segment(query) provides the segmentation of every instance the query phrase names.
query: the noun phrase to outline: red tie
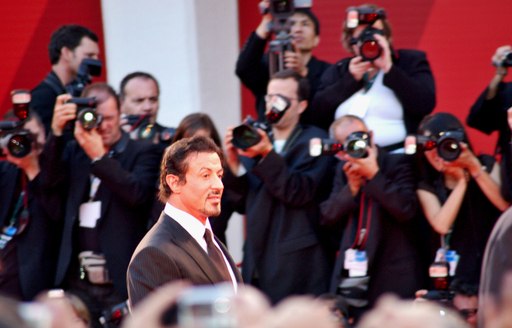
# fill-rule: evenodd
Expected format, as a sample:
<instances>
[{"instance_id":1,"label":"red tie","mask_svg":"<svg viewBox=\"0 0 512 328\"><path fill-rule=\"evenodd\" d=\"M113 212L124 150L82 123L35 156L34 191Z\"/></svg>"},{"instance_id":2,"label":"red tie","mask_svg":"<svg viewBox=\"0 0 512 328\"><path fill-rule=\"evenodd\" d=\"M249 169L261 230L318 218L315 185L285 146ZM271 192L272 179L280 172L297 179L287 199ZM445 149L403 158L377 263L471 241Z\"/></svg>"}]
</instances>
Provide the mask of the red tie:
<instances>
[{"instance_id":1,"label":"red tie","mask_svg":"<svg viewBox=\"0 0 512 328\"><path fill-rule=\"evenodd\" d=\"M232 281L227 267L223 256L221 252L215 245L212 240L212 234L210 230L206 229L205 231L204 238L206 242L207 246L207 252L210 258L216 267L222 275L224 281Z\"/></svg>"}]
</instances>

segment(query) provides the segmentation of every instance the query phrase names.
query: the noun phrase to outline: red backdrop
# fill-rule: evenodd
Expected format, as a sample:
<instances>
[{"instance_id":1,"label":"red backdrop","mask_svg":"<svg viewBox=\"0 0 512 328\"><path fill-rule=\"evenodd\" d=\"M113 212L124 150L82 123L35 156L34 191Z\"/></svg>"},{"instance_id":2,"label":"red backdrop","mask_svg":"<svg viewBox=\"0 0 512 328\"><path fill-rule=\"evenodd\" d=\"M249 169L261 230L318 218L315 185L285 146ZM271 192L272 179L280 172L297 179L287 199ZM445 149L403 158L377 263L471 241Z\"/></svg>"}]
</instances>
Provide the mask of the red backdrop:
<instances>
[{"instance_id":1,"label":"red backdrop","mask_svg":"<svg viewBox=\"0 0 512 328\"><path fill-rule=\"evenodd\" d=\"M73 23L83 25L94 31L100 39L100 52L103 52L103 32L100 0L20 0L16 1L2 1L0 13L0 42L4 47L0 55L0 72L2 72L2 80L0 84L0 115L11 107L9 94L12 89L33 89L46 75L50 69L50 63L47 49L51 33L61 25ZM105 73L98 79L105 80ZM101 53L100 58L104 61Z\"/></svg>"},{"instance_id":2,"label":"red backdrop","mask_svg":"<svg viewBox=\"0 0 512 328\"><path fill-rule=\"evenodd\" d=\"M510 17L512 10L512 1L504 0L472 1L462 0L382 0L374 3L385 8L393 29L393 41L395 48L414 48L426 51L435 76L437 91L437 106L435 111L445 111L453 113L464 122L470 107L493 76L494 70L490 64L490 58L499 45L512 44L512 28ZM333 62L347 56L339 41L345 9L350 6L369 2L367 1L313 0L313 9L321 21L321 44L315 51L316 57ZM257 9L258 0L238 0L240 23L240 42L241 46L260 19ZM473 129L468 129L472 143L478 151L492 152L496 136L489 137ZM242 106L244 114L253 113L254 101L251 93L245 87L242 92Z\"/></svg>"}]
</instances>

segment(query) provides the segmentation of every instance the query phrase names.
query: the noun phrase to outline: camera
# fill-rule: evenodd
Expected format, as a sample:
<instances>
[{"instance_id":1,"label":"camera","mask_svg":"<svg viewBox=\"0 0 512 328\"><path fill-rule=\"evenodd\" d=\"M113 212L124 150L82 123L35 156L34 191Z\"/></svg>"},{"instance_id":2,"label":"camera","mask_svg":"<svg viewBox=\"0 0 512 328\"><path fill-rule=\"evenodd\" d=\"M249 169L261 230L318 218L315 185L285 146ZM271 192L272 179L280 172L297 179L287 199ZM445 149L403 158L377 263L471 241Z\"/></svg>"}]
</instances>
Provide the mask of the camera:
<instances>
[{"instance_id":1,"label":"camera","mask_svg":"<svg viewBox=\"0 0 512 328\"><path fill-rule=\"evenodd\" d=\"M309 8L313 5L311 0L270 0L269 10L273 18L271 29L276 38L269 43L269 72L271 77L275 73L284 69L285 68L284 55L285 51L293 51L292 39L289 33L290 29L290 24L289 19L294 13L296 8Z\"/></svg>"},{"instance_id":2,"label":"camera","mask_svg":"<svg viewBox=\"0 0 512 328\"><path fill-rule=\"evenodd\" d=\"M66 87L68 93L75 97L80 97L84 88L91 83L91 76L100 76L102 69L102 64L100 60L89 58L84 58L81 62L78 70L77 75L74 81Z\"/></svg>"},{"instance_id":3,"label":"camera","mask_svg":"<svg viewBox=\"0 0 512 328\"><path fill-rule=\"evenodd\" d=\"M373 61L378 58L379 58L382 53L382 48L374 37L374 34L384 35L382 31L371 26L378 20L386 17L385 9L379 8L376 9L367 7L349 7L347 10L347 19L346 24L347 28L354 29L358 26L363 24L368 25L357 38L353 37L350 41L350 45L357 45L359 49L359 53L364 61Z\"/></svg>"},{"instance_id":4,"label":"camera","mask_svg":"<svg viewBox=\"0 0 512 328\"><path fill-rule=\"evenodd\" d=\"M234 293L232 285L228 283L223 284L209 285L193 287L187 290L181 295L177 301L177 309L178 327L189 327L228 328L233 328L237 327L236 320L234 313L234 306L233 301Z\"/></svg>"},{"instance_id":5,"label":"camera","mask_svg":"<svg viewBox=\"0 0 512 328\"><path fill-rule=\"evenodd\" d=\"M405 149L405 153L409 155L414 154L419 150L426 151L436 148L439 156L446 161L454 161L459 157L462 151L460 144L464 139L464 131L454 130L452 131L444 131L439 133L437 137L420 135L416 136L406 136L404 147Z\"/></svg>"},{"instance_id":6,"label":"camera","mask_svg":"<svg viewBox=\"0 0 512 328\"><path fill-rule=\"evenodd\" d=\"M166 127L161 125L157 123L151 123L151 115L123 115L123 119L124 119L126 123L122 124L130 127L127 131L132 132L138 129L137 134L137 139L141 139L154 140L156 135L158 134L158 142L164 144L170 144L172 141L176 131L176 129L172 127Z\"/></svg>"},{"instance_id":7,"label":"camera","mask_svg":"<svg viewBox=\"0 0 512 328\"><path fill-rule=\"evenodd\" d=\"M91 130L95 128L99 127L102 121L102 116L96 112L97 102L95 98L87 98L75 97L70 99L65 103L73 103L77 105L77 119L85 130Z\"/></svg>"},{"instance_id":8,"label":"camera","mask_svg":"<svg viewBox=\"0 0 512 328\"><path fill-rule=\"evenodd\" d=\"M31 98L30 90L13 90L11 93L11 97L14 116L19 120L15 121L0 121L0 157L4 157L6 155L2 153L2 148L6 148L13 157L20 158L24 157L31 152L34 139L33 134L29 131L22 128L23 125L29 116L29 109Z\"/></svg>"},{"instance_id":9,"label":"camera","mask_svg":"<svg viewBox=\"0 0 512 328\"><path fill-rule=\"evenodd\" d=\"M511 67L512 65L512 51L508 51L504 56L503 60L497 63L495 63L496 66L501 67Z\"/></svg>"},{"instance_id":10,"label":"camera","mask_svg":"<svg viewBox=\"0 0 512 328\"><path fill-rule=\"evenodd\" d=\"M266 123L262 122L256 121L249 115L246 118L242 124L238 126L233 129L233 138L232 142L234 146L243 150L251 147L257 144L261 139L261 138L257 130L259 128L265 131L269 135L271 135L271 129Z\"/></svg>"},{"instance_id":11,"label":"camera","mask_svg":"<svg viewBox=\"0 0 512 328\"><path fill-rule=\"evenodd\" d=\"M344 143L338 143L337 141L329 139L313 138L310 140L309 151L311 156L316 157L322 155L333 155L340 151L345 151L351 158L364 158L368 156L367 147L371 146L370 136L369 133L361 131L357 131L348 135Z\"/></svg>"},{"instance_id":12,"label":"camera","mask_svg":"<svg viewBox=\"0 0 512 328\"><path fill-rule=\"evenodd\" d=\"M105 328L114 327L118 327L122 321L129 313L129 309L127 300L114 306L106 310L102 311L102 315L99 319L100 324Z\"/></svg>"}]
</instances>

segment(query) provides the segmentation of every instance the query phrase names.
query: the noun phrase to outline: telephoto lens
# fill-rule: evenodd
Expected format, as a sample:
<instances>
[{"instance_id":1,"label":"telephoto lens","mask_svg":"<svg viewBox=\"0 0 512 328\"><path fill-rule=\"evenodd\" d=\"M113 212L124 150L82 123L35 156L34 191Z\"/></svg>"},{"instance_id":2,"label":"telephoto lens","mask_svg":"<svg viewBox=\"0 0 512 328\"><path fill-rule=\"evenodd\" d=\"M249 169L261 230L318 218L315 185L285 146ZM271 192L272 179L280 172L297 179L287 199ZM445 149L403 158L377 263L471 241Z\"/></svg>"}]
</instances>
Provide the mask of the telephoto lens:
<instances>
[{"instance_id":1,"label":"telephoto lens","mask_svg":"<svg viewBox=\"0 0 512 328\"><path fill-rule=\"evenodd\" d=\"M30 131L26 130L18 130L18 131L6 134L0 140L0 148L6 148L13 157L20 158L27 156L32 150L33 137Z\"/></svg>"}]
</instances>

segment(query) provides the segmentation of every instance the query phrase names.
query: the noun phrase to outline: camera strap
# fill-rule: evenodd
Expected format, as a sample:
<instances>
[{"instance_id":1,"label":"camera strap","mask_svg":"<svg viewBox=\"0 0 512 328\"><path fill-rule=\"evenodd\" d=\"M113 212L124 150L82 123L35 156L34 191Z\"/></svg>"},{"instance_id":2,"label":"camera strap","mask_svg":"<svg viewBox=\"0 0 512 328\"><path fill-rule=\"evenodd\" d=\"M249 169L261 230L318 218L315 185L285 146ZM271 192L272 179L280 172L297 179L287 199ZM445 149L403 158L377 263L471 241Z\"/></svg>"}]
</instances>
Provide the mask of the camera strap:
<instances>
[{"instance_id":1,"label":"camera strap","mask_svg":"<svg viewBox=\"0 0 512 328\"><path fill-rule=\"evenodd\" d=\"M372 200L373 199L369 198L366 203L366 197L364 192L362 192L360 198L359 215L358 220L358 224L357 228L354 242L351 247L353 249L357 249L361 250L365 249L366 244L370 230L371 226L372 216ZM367 205L365 208L365 203Z\"/></svg>"},{"instance_id":2,"label":"camera strap","mask_svg":"<svg viewBox=\"0 0 512 328\"><path fill-rule=\"evenodd\" d=\"M12 240L14 236L22 233L25 229L28 224L29 219L28 204L28 195L26 191L26 176L22 174L21 181L21 190L17 200L10 220L8 225L3 228L0 234L0 249L4 249L8 242Z\"/></svg>"}]
</instances>

